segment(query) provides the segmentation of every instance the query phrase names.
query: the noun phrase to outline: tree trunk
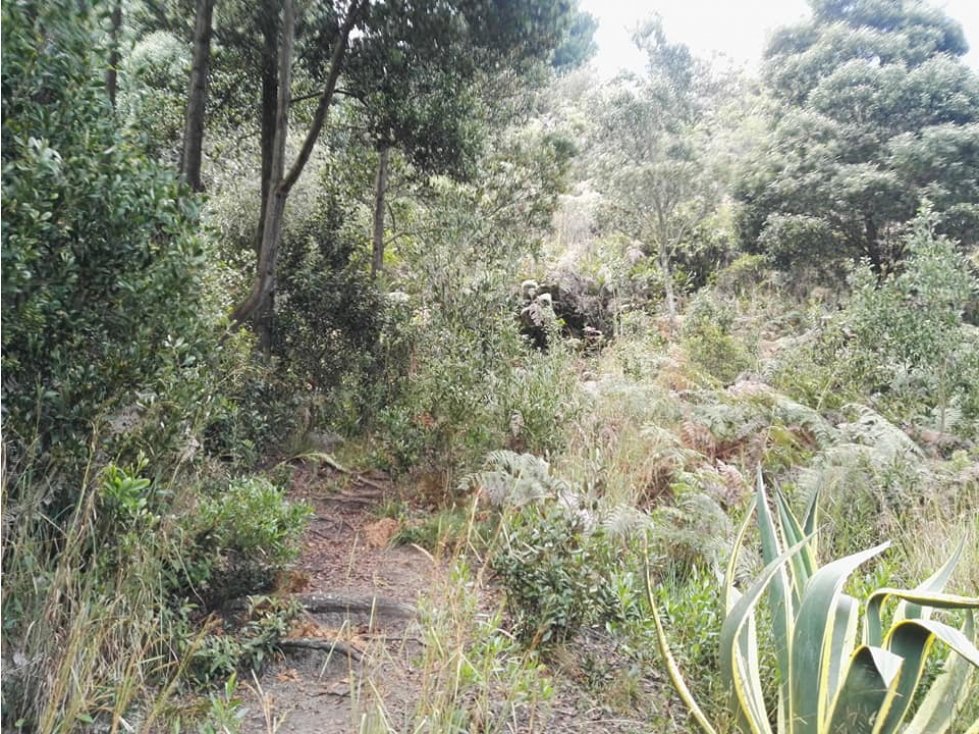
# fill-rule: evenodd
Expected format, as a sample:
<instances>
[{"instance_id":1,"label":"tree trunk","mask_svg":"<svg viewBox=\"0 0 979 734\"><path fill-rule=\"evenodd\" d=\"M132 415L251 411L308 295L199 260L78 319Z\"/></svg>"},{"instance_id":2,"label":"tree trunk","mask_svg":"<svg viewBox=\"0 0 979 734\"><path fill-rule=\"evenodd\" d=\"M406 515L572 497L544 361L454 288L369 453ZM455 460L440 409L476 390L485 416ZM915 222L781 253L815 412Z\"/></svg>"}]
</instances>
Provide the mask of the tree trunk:
<instances>
[{"instance_id":1,"label":"tree trunk","mask_svg":"<svg viewBox=\"0 0 979 734\"><path fill-rule=\"evenodd\" d=\"M267 351L271 344L271 305L275 282L275 270L281 237L282 221L287 193L282 187L285 165L285 151L288 129L288 111L290 96L292 51L294 39L295 21L292 0L284 0L281 28L280 54L278 61L278 95L274 126L275 131L268 182L269 196L265 205L262 236L258 257L256 281L250 294L234 313L231 319L237 324L257 314L256 329L261 347Z\"/></svg>"},{"instance_id":2,"label":"tree trunk","mask_svg":"<svg viewBox=\"0 0 979 734\"><path fill-rule=\"evenodd\" d=\"M885 274L887 266L879 239L879 232L875 221L870 213L865 213L864 217L866 244L866 253L870 261L872 268L878 279L882 279Z\"/></svg>"},{"instance_id":3,"label":"tree trunk","mask_svg":"<svg viewBox=\"0 0 979 734\"><path fill-rule=\"evenodd\" d=\"M388 145L382 145L379 151L378 167L375 182L375 189L373 219L373 240L371 278L373 281L383 268L384 250L384 210L388 176L389 149Z\"/></svg>"},{"instance_id":4,"label":"tree trunk","mask_svg":"<svg viewBox=\"0 0 979 734\"><path fill-rule=\"evenodd\" d=\"M668 249L664 244L660 244L658 248L658 261L663 279L664 283L665 296L671 328L676 318L676 304L672 278L672 274L669 253Z\"/></svg>"},{"instance_id":5,"label":"tree trunk","mask_svg":"<svg viewBox=\"0 0 979 734\"><path fill-rule=\"evenodd\" d=\"M122 0L115 0L110 19L110 43L111 49L108 62L109 66L106 72L105 79L106 90L112 107L116 108L116 103L118 84L118 69L121 59L119 47L122 22Z\"/></svg>"},{"instance_id":6,"label":"tree trunk","mask_svg":"<svg viewBox=\"0 0 979 734\"><path fill-rule=\"evenodd\" d=\"M194 191L204 191L201 179L202 153L204 130L204 117L207 98L214 0L197 0L193 46L193 58L190 78L180 170L185 179Z\"/></svg>"},{"instance_id":7,"label":"tree trunk","mask_svg":"<svg viewBox=\"0 0 979 734\"><path fill-rule=\"evenodd\" d=\"M278 102L276 110L275 132L269 190L258 258L257 272L251 291L230 317L234 325L239 325L269 307L274 290L277 259L281 241L284 210L288 196L308 161L325 122L334 97L343 57L347 47L349 35L367 0L358 0L350 6L332 50L329 74L310 128L295 162L285 175L284 162L290 94L291 68L295 21L292 0L284 0L280 52L279 59ZM270 344L272 339L267 327L258 324L260 342Z\"/></svg>"},{"instance_id":8,"label":"tree trunk","mask_svg":"<svg viewBox=\"0 0 979 734\"><path fill-rule=\"evenodd\" d=\"M261 190L260 215L255 244L256 254L260 252L269 197L271 189L272 161L276 128L275 124L278 99L278 20L275 16L271 3L267 3L266 9L269 16L263 26L262 75L261 120Z\"/></svg>"}]
</instances>

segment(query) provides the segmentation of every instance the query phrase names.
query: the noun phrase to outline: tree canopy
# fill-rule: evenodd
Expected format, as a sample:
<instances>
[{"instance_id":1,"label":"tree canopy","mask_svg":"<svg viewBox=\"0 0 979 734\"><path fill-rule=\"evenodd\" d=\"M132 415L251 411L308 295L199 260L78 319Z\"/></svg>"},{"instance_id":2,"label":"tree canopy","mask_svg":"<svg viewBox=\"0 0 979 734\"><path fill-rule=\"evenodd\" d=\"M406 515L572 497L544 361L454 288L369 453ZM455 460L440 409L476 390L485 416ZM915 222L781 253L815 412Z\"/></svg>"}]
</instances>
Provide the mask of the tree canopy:
<instances>
[{"instance_id":1,"label":"tree canopy","mask_svg":"<svg viewBox=\"0 0 979 734\"><path fill-rule=\"evenodd\" d=\"M771 135L758 148L735 192L743 207L739 226L745 247L768 253L779 266L831 267L842 260L866 257L878 271L892 267L902 247L897 230L914 216L924 199L929 200L939 218L939 229L968 245L977 241L979 215L979 76L959 59L967 50L961 26L938 10L917 1L839 0L812 2L813 19L778 31L765 51L764 81L771 98Z\"/></svg>"}]
</instances>

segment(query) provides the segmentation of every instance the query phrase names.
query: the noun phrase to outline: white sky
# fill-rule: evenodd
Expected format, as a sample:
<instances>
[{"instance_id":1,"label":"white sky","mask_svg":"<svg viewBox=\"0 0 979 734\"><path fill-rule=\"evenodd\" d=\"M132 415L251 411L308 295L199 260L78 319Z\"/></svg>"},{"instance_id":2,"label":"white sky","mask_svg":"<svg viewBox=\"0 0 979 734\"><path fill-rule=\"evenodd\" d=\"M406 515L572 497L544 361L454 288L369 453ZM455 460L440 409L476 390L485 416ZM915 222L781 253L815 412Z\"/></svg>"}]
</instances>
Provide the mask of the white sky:
<instances>
[{"instance_id":1,"label":"white sky","mask_svg":"<svg viewBox=\"0 0 979 734\"><path fill-rule=\"evenodd\" d=\"M603 77L610 77L623 68L640 72L644 66L642 57L632 44L631 29L655 11L662 15L666 34L669 39L687 44L696 55L703 57L722 54L736 63L757 67L766 38L771 30L807 17L810 11L805 0L580 0L581 7L596 17L600 24L596 34L599 50L593 62ZM935 4L961 23L971 48L966 60L973 68L979 69L979 2L975 0L937 0Z\"/></svg>"}]
</instances>

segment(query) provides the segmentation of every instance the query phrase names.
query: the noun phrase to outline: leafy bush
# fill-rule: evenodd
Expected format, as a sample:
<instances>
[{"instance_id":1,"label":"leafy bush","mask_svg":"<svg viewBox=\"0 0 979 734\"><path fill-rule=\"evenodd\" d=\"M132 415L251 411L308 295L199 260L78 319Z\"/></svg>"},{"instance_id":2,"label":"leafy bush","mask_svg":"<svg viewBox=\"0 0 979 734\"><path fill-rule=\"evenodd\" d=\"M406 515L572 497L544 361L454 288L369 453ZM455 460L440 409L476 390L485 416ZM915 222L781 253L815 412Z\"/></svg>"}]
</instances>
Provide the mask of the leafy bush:
<instances>
[{"instance_id":1,"label":"leafy bush","mask_svg":"<svg viewBox=\"0 0 979 734\"><path fill-rule=\"evenodd\" d=\"M30 449L38 455L75 466L86 458L93 425L104 427L102 443L111 456L118 451L112 441L133 441L138 427L152 433L141 442L148 453L179 449L190 421L208 402L206 381L200 369L213 347L217 316L207 282L207 254L204 241L196 235L197 203L169 172L147 160L135 145L117 132L101 82L106 62L99 52L102 35L94 11L66 0L36 5L10 2L3 7L3 127L2 322L4 423L7 445L15 460ZM123 427L126 416L147 414L154 419ZM60 497L62 508L74 498Z\"/></svg>"},{"instance_id":2,"label":"leafy bush","mask_svg":"<svg viewBox=\"0 0 979 734\"><path fill-rule=\"evenodd\" d=\"M278 285L272 351L282 359L282 367L312 387L314 405L322 415L309 416L313 425L324 419L352 422L359 420L363 429L378 405L372 398L384 398L377 382L386 383L381 339L386 323L387 302L353 257L357 243L343 230L346 214L336 196L327 196L316 213L288 231L284 242ZM407 365L396 365L403 371Z\"/></svg>"},{"instance_id":3,"label":"leafy bush","mask_svg":"<svg viewBox=\"0 0 979 734\"><path fill-rule=\"evenodd\" d=\"M952 242L933 233L931 215L926 212L915 221L906 240L907 259L900 270L879 279L866 263L851 271L852 296L849 303L780 358L774 374L776 385L811 405L835 410L850 402L865 402L890 421L920 430L971 437L979 430L979 331L964 318L978 291L975 269L957 251Z\"/></svg>"},{"instance_id":4,"label":"leafy bush","mask_svg":"<svg viewBox=\"0 0 979 734\"><path fill-rule=\"evenodd\" d=\"M733 310L716 300L709 290L702 290L695 298L684 320L682 336L682 343L692 362L701 368L714 378L724 383L733 382L741 372L752 366L753 359L743 345L730 334L734 319Z\"/></svg>"},{"instance_id":5,"label":"leafy bush","mask_svg":"<svg viewBox=\"0 0 979 734\"><path fill-rule=\"evenodd\" d=\"M191 519L191 529L198 543L193 555L203 567L208 601L212 604L221 600L269 590L278 572L299 554L298 542L312 511L306 503L290 503L284 499L282 491L263 477L253 476L236 480L220 494L203 499Z\"/></svg>"},{"instance_id":6,"label":"leafy bush","mask_svg":"<svg viewBox=\"0 0 979 734\"><path fill-rule=\"evenodd\" d=\"M532 647L564 641L575 634L579 628L614 616L617 601L606 583L605 569L608 565L608 552L600 530L590 530L582 516L561 506L552 505L547 508L531 506L511 517L506 527L504 545L493 557L491 564L506 591L508 608L513 615L516 634Z\"/></svg>"},{"instance_id":7,"label":"leafy bush","mask_svg":"<svg viewBox=\"0 0 979 734\"><path fill-rule=\"evenodd\" d=\"M517 635L533 647L562 641L574 635L580 627L614 616L617 598L605 580L612 561L604 530L594 515L579 507L580 501L566 482L551 475L548 463L533 455L499 450L488 455L483 471L463 477L460 488L474 490L493 506L502 509L500 520L503 539L492 555L491 566L502 582Z\"/></svg>"},{"instance_id":8,"label":"leafy bush","mask_svg":"<svg viewBox=\"0 0 979 734\"><path fill-rule=\"evenodd\" d=\"M843 328L851 332L844 366L846 378L858 383L868 393L879 395L881 409L897 419L925 421L941 432L951 429L950 414L957 411L973 426L959 426L971 433L979 419L979 335L974 327L963 324L963 316L979 286L975 273L950 240L934 235L931 215L926 212L914 222L907 240L908 258L904 270L879 283L868 268L858 268L852 276L853 297L841 318Z\"/></svg>"}]
</instances>

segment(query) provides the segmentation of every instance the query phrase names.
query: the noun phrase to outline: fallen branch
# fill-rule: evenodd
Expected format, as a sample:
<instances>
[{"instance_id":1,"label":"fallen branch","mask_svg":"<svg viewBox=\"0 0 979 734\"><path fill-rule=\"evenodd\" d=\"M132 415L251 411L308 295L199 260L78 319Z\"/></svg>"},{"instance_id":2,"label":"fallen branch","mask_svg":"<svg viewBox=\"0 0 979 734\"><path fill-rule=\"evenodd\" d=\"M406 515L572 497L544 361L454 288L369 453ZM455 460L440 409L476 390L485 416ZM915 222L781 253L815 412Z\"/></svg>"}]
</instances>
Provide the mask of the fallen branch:
<instances>
[{"instance_id":1,"label":"fallen branch","mask_svg":"<svg viewBox=\"0 0 979 734\"><path fill-rule=\"evenodd\" d=\"M328 466L338 472L354 479L354 481L384 492L388 487L365 477L359 473L348 469L339 464L330 454L322 452L308 452L293 457L293 459L309 459L318 461Z\"/></svg>"}]
</instances>

